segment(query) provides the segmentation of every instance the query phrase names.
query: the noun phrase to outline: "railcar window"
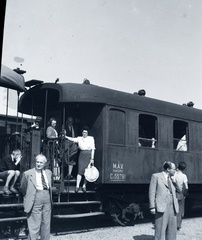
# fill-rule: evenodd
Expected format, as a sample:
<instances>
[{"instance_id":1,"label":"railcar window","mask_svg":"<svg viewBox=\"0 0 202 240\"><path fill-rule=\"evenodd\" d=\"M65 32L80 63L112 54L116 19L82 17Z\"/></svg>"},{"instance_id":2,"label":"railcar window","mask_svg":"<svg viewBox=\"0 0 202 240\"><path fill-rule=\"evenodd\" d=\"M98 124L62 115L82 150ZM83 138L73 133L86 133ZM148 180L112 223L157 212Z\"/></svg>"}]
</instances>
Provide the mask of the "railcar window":
<instances>
[{"instance_id":1,"label":"railcar window","mask_svg":"<svg viewBox=\"0 0 202 240\"><path fill-rule=\"evenodd\" d=\"M109 143L120 144L125 144L125 121L126 115L125 117L125 112L120 110L114 109L110 109L109 112L109 132L108 130L109 136Z\"/></svg>"},{"instance_id":2,"label":"railcar window","mask_svg":"<svg viewBox=\"0 0 202 240\"><path fill-rule=\"evenodd\" d=\"M140 114L139 117L139 143L138 143L140 147L147 147L156 148L157 146L157 117L145 114Z\"/></svg>"},{"instance_id":3,"label":"railcar window","mask_svg":"<svg viewBox=\"0 0 202 240\"><path fill-rule=\"evenodd\" d=\"M174 119L173 126L173 148L178 151L187 151L188 149L188 123L183 121L175 120Z\"/></svg>"}]
</instances>

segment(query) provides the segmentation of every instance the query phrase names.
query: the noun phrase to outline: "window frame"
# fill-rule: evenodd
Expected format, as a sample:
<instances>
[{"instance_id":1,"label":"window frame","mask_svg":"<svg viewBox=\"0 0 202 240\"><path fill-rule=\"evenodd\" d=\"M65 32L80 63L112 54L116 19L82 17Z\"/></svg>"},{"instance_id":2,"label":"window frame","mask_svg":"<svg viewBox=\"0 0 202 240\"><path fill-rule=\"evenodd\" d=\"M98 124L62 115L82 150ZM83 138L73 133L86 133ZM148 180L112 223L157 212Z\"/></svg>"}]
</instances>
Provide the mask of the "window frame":
<instances>
[{"instance_id":1,"label":"window frame","mask_svg":"<svg viewBox=\"0 0 202 240\"><path fill-rule=\"evenodd\" d=\"M159 120L157 116L152 114L144 113L140 113L138 116L138 146L141 147L156 149L158 148L158 124ZM149 121L151 122L151 120L154 121L154 127L153 131L154 133L154 137L151 138L150 136L146 137L142 137L140 133L140 125L144 125L142 124L140 124L141 119L139 118L143 117L143 115L145 119L145 123L143 124L148 125L148 124L146 124L149 116L150 120L148 121L149 124ZM141 145L141 140L142 142L146 141L148 145L148 141L150 145L150 141L152 146L144 146L142 143ZM146 135L148 135L147 133Z\"/></svg>"}]
</instances>

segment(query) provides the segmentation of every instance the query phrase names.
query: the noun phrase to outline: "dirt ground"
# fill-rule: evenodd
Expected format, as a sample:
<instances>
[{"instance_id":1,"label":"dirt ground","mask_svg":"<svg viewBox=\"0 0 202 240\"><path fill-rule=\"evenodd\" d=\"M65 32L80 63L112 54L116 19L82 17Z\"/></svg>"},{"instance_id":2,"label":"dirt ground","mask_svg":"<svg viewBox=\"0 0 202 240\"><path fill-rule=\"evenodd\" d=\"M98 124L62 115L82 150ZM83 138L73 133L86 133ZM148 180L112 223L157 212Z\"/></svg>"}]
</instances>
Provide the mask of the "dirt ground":
<instances>
[{"instance_id":1,"label":"dirt ground","mask_svg":"<svg viewBox=\"0 0 202 240\"><path fill-rule=\"evenodd\" d=\"M84 229L66 233L61 233L57 236L54 234L51 235L51 240L106 240L110 239L117 240L154 240L154 228L151 222L149 223L145 223L137 224L133 226L128 226L124 227L120 226L116 226L96 228L93 229L89 228ZM202 240L202 233L201 229L202 223L202 217L193 218L183 219L182 230L178 231L177 240Z\"/></svg>"}]
</instances>

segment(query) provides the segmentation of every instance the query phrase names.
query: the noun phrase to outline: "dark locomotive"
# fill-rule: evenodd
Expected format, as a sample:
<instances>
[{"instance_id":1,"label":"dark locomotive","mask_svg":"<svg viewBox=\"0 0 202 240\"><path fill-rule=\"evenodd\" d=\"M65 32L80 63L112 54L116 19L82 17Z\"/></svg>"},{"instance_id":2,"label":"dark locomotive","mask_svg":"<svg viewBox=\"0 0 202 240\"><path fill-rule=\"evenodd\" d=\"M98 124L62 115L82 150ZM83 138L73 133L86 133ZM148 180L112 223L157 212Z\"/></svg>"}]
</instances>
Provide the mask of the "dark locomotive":
<instances>
[{"instance_id":1,"label":"dark locomotive","mask_svg":"<svg viewBox=\"0 0 202 240\"><path fill-rule=\"evenodd\" d=\"M148 217L148 187L152 173L161 171L162 162L171 161L176 164L180 161L185 161L187 165L186 173L189 180L189 194L187 198L187 210L193 211L200 208L202 203L201 195L202 187L202 111L194 108L175 104L146 97L142 94L132 94L109 89L93 85L88 82L82 84L66 83L46 83L31 81L26 83L29 88L21 97L19 103L19 109L21 113L40 117L40 129L21 129L23 135L29 135L29 141L20 147L24 154L24 169L34 167L34 157L42 151L48 158L50 162L50 167L54 174L54 196L53 219L57 220L102 215L110 216L123 225L130 219L125 215L132 213L136 217ZM95 158L95 165L98 169L100 174L97 181L88 185L87 193L74 194L75 181L65 179L64 139L61 134L59 138L51 141L46 139L45 135L48 119L54 117L57 121L57 131L62 133L65 127L65 123L68 116L72 116L79 130L86 124L90 129L90 135L94 136L96 145ZM11 199L5 199L2 195L0 208L13 210L7 218L4 210L0 220L2 223L9 222L22 223L25 219L22 206L22 199L20 195ZM186 151L177 150L178 144L183 137L186 144Z\"/></svg>"}]
</instances>

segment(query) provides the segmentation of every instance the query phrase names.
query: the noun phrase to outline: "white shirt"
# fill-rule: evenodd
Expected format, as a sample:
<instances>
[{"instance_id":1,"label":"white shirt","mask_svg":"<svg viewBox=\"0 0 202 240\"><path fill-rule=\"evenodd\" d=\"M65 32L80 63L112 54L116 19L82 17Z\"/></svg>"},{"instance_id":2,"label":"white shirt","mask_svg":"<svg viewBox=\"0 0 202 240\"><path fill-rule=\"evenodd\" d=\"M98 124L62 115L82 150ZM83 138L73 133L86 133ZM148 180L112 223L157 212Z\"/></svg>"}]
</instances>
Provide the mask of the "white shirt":
<instances>
[{"instance_id":1,"label":"white shirt","mask_svg":"<svg viewBox=\"0 0 202 240\"><path fill-rule=\"evenodd\" d=\"M184 183L185 185L188 181L186 174L185 175L182 171L178 170L177 170L174 175L174 180L177 182L181 192L184 188Z\"/></svg>"},{"instance_id":2,"label":"white shirt","mask_svg":"<svg viewBox=\"0 0 202 240\"><path fill-rule=\"evenodd\" d=\"M83 138L85 137L78 137L74 138L74 140L73 141L77 143L78 143L79 149L82 150L94 150L95 148L95 144L94 137L90 136L86 136L88 137Z\"/></svg>"},{"instance_id":3,"label":"white shirt","mask_svg":"<svg viewBox=\"0 0 202 240\"><path fill-rule=\"evenodd\" d=\"M187 146L186 135L184 135L180 140L178 143L176 150L181 151L187 151Z\"/></svg>"},{"instance_id":4,"label":"white shirt","mask_svg":"<svg viewBox=\"0 0 202 240\"><path fill-rule=\"evenodd\" d=\"M37 190L43 190L43 188L41 178L41 172L37 171L36 171L36 186ZM46 174L44 170L42 170L43 172L43 176L44 176L47 187L49 189L48 179L47 178Z\"/></svg>"}]
</instances>

